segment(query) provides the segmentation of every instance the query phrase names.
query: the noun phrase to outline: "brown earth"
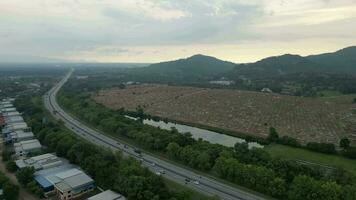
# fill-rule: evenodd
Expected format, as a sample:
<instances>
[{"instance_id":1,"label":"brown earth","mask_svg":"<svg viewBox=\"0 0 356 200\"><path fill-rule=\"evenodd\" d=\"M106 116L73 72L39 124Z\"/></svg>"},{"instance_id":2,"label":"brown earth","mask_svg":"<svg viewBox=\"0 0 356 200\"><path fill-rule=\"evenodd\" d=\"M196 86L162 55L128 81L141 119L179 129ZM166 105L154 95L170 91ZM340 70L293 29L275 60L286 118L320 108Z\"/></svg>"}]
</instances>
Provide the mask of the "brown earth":
<instances>
[{"instance_id":1,"label":"brown earth","mask_svg":"<svg viewBox=\"0 0 356 200\"><path fill-rule=\"evenodd\" d=\"M234 90L210 89L187 87L181 87L161 85L138 85L136 86L130 86L125 89L111 89L103 90L93 95L93 98L98 102L114 109L123 108L133 110L140 105L148 114L185 122L194 123L260 136L266 136L268 133L268 129L271 125L276 128L280 135L288 135L297 138L303 143L311 141L338 143L341 137L346 136L353 140L356 140L356 104L351 103L354 96L347 96L316 98L297 97L275 94Z\"/></svg>"}]
</instances>

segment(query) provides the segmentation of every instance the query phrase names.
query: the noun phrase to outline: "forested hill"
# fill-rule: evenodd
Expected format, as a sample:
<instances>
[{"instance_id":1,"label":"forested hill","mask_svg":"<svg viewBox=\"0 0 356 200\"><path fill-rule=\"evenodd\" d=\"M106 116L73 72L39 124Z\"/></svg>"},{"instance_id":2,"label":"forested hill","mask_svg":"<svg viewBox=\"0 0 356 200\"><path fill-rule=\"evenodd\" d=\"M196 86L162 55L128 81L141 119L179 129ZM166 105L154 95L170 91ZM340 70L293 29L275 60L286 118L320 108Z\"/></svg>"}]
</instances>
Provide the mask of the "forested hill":
<instances>
[{"instance_id":1,"label":"forested hill","mask_svg":"<svg viewBox=\"0 0 356 200\"><path fill-rule=\"evenodd\" d=\"M297 55L285 54L285 55L270 57L261 60L254 63L242 64L237 65L233 71L234 76L246 76L251 78L256 77L265 77L285 75L285 74L313 72L320 73L339 73L337 74L346 73L356 73L356 47L354 46L352 47L348 47L332 53L321 54L317 55L313 55L304 57Z\"/></svg>"},{"instance_id":2,"label":"forested hill","mask_svg":"<svg viewBox=\"0 0 356 200\"><path fill-rule=\"evenodd\" d=\"M356 73L356 46L352 46L337 51L332 53L328 53L316 55L307 56L306 58L309 60L314 62L325 66L339 72L349 72Z\"/></svg>"},{"instance_id":3,"label":"forested hill","mask_svg":"<svg viewBox=\"0 0 356 200\"><path fill-rule=\"evenodd\" d=\"M235 66L235 64L230 62L220 60L216 58L208 56L198 54L185 59L181 59L173 61L163 62L155 64L151 64L150 66L143 68L139 69L140 72L151 74L156 74L160 76L166 76L172 78L178 78L180 79L197 77L195 78L202 78L214 76L217 74L221 74L232 70Z\"/></svg>"}]
</instances>

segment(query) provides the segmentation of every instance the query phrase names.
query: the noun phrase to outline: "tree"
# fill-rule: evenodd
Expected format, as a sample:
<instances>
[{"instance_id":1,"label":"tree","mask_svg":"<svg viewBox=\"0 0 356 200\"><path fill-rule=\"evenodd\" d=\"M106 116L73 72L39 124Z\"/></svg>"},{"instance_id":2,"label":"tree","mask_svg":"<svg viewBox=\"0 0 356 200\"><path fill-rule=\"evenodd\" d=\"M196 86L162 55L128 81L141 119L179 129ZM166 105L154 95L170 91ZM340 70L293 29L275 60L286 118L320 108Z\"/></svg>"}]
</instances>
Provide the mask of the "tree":
<instances>
[{"instance_id":1,"label":"tree","mask_svg":"<svg viewBox=\"0 0 356 200\"><path fill-rule=\"evenodd\" d=\"M16 163L14 161L10 161L6 163L6 169L11 172L15 172L17 168Z\"/></svg>"},{"instance_id":2,"label":"tree","mask_svg":"<svg viewBox=\"0 0 356 200\"><path fill-rule=\"evenodd\" d=\"M9 200L17 200L18 198L19 190L19 186L12 184L8 182L9 183L5 184L3 188L4 192L4 199Z\"/></svg>"},{"instance_id":3,"label":"tree","mask_svg":"<svg viewBox=\"0 0 356 200\"><path fill-rule=\"evenodd\" d=\"M341 139L339 143L339 146L344 149L346 149L350 147L350 140L346 137L345 137Z\"/></svg>"},{"instance_id":4,"label":"tree","mask_svg":"<svg viewBox=\"0 0 356 200\"><path fill-rule=\"evenodd\" d=\"M354 98L353 101L353 103L356 103L356 98Z\"/></svg>"},{"instance_id":5,"label":"tree","mask_svg":"<svg viewBox=\"0 0 356 200\"><path fill-rule=\"evenodd\" d=\"M275 128L274 127L270 127L269 130L269 134L267 138L268 141L271 142L277 142L279 138L279 136Z\"/></svg>"},{"instance_id":6,"label":"tree","mask_svg":"<svg viewBox=\"0 0 356 200\"><path fill-rule=\"evenodd\" d=\"M26 167L20 170L16 173L16 176L18 180L21 184L26 185L33 180L33 175L35 171L36 170L32 167Z\"/></svg>"}]
</instances>

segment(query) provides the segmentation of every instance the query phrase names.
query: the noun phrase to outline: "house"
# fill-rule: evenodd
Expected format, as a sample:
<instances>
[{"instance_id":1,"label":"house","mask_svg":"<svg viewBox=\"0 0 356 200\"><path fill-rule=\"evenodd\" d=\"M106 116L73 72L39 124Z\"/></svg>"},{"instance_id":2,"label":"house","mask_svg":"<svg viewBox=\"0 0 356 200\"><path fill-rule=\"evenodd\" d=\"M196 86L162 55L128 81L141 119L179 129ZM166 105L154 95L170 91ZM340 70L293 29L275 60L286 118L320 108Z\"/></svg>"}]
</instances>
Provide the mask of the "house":
<instances>
[{"instance_id":1,"label":"house","mask_svg":"<svg viewBox=\"0 0 356 200\"><path fill-rule=\"evenodd\" d=\"M100 193L87 199L88 200L125 200L127 199L123 196L122 195L110 190L106 190L106 191Z\"/></svg>"},{"instance_id":2,"label":"house","mask_svg":"<svg viewBox=\"0 0 356 200\"><path fill-rule=\"evenodd\" d=\"M29 153L38 152L40 151L42 147L38 140L36 139L31 139L33 140L29 140L18 142L19 143L14 143L15 155L20 156L25 156Z\"/></svg>"},{"instance_id":3,"label":"house","mask_svg":"<svg viewBox=\"0 0 356 200\"><path fill-rule=\"evenodd\" d=\"M11 132L10 135L9 133L5 139L6 142L9 143L13 143L22 141L29 140L34 138L34 134L31 132L26 132L23 130L17 130L19 131Z\"/></svg>"},{"instance_id":4,"label":"house","mask_svg":"<svg viewBox=\"0 0 356 200\"><path fill-rule=\"evenodd\" d=\"M27 167L35 167L33 168L37 171L40 170L47 169L59 166L65 163L64 162L64 161L59 158L56 155L48 153L47 154L43 154L38 156L36 156L26 159L20 159L15 161L16 165L19 169Z\"/></svg>"}]
</instances>

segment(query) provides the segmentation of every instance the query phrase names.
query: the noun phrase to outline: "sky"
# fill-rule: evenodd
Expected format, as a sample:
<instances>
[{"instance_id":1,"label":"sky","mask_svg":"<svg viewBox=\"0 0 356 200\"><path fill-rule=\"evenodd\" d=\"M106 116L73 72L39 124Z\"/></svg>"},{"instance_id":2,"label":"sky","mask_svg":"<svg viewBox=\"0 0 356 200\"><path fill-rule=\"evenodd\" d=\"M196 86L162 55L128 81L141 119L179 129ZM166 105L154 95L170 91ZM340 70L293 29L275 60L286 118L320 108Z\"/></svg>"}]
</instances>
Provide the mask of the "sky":
<instances>
[{"instance_id":1,"label":"sky","mask_svg":"<svg viewBox=\"0 0 356 200\"><path fill-rule=\"evenodd\" d=\"M356 0L30 0L0 0L0 61L23 61L64 60L80 62L137 62L150 63L176 59L197 54L203 54L238 63L256 61L265 57L288 53L306 55L335 51L344 47L356 45Z\"/></svg>"}]
</instances>

